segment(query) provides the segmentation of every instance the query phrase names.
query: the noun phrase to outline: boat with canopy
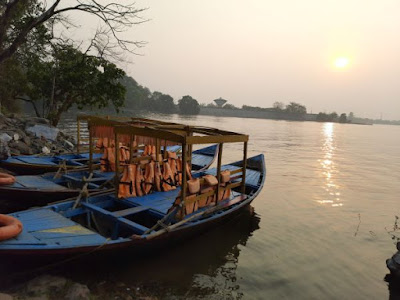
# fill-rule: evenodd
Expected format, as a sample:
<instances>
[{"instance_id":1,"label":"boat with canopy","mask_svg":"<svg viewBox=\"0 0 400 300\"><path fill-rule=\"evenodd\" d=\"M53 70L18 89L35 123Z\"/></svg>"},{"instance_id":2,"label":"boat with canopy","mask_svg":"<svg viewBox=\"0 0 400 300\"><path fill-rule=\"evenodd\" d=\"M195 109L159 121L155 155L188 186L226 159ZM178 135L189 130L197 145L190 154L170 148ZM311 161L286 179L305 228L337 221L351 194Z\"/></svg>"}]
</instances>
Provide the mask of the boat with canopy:
<instances>
[{"instance_id":1,"label":"boat with canopy","mask_svg":"<svg viewBox=\"0 0 400 300\"><path fill-rule=\"evenodd\" d=\"M79 194L96 193L109 190L114 188L114 157L115 145L112 139L107 138L107 132L112 132L112 128L116 126L121 126L126 124L140 126L145 124L169 126L176 125L175 123L168 123L160 121L147 119L131 118L125 123L120 120L115 120L108 118L91 116L90 118L85 116L88 126L92 128L92 132L97 132L100 137L92 139L91 150L85 154L88 160L87 165L83 168L70 170L69 168L59 167L57 172L40 175L25 175L15 176L14 180L4 185L0 184L0 200L4 210L0 209L0 213L37 206L42 206L52 202L78 196ZM218 147L217 143L213 145L193 151L192 156L192 169L198 172L206 169L211 165L215 158ZM151 153L155 148L145 144L145 140L136 140L131 143L132 156L143 156ZM181 145L169 144L164 143L164 145L160 145L160 153L174 153L179 157L178 153L181 149ZM127 148L121 144L120 155L125 154ZM90 164L91 171L88 170Z\"/></svg>"},{"instance_id":2,"label":"boat with canopy","mask_svg":"<svg viewBox=\"0 0 400 300\"><path fill-rule=\"evenodd\" d=\"M43 255L70 255L97 252L105 252L125 249L135 252L175 243L179 240L201 233L231 219L242 212L259 194L264 184L266 173L264 158L262 154L247 159L248 135L206 127L179 125L140 124L128 126L118 126L105 130L90 126L89 144L93 145L95 137L112 139L115 145L124 145L125 156L120 155L121 147L114 147L114 169L117 189L113 192L66 201L40 208L17 212L9 215L21 222L23 228L20 234L10 239L0 242L0 255L27 255L31 258ZM217 168L194 173L191 169L192 146L196 144L218 143ZM243 160L222 166L223 145L227 143L243 143ZM135 155L134 141L150 145L155 152L148 155ZM180 158L167 151L162 154L160 150L162 145L181 145L182 153Z\"/></svg>"}]
</instances>

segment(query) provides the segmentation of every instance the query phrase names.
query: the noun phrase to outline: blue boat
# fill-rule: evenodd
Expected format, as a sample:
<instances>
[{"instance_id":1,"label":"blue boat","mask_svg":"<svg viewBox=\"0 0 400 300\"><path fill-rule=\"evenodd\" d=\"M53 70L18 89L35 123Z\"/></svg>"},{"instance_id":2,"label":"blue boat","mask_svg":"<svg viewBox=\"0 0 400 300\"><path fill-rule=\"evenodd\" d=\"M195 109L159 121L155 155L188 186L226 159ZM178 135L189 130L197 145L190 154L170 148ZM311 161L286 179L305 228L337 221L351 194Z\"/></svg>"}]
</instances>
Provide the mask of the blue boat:
<instances>
[{"instance_id":1,"label":"blue boat","mask_svg":"<svg viewBox=\"0 0 400 300\"><path fill-rule=\"evenodd\" d=\"M41 175L25 175L15 176L15 184L0 186L0 213L8 212L28 208L34 206L42 206L52 202L78 196L80 194L87 178L91 175L86 166L81 170L73 170L55 177L55 173L48 173ZM192 156L192 169L197 172L208 169L214 160L218 150L218 145L216 144L193 151ZM90 193L96 193L113 188L113 182L114 172L102 172L98 170L93 172L93 177L88 183L87 188ZM177 152L181 150L181 146L168 146L167 150L171 152Z\"/></svg>"},{"instance_id":2,"label":"blue boat","mask_svg":"<svg viewBox=\"0 0 400 300\"><path fill-rule=\"evenodd\" d=\"M65 201L44 207L14 213L9 215L17 223L22 223L23 231L0 242L0 255L26 255L31 259L37 256L76 255L95 252L107 252L125 249L132 252L141 252L171 244L210 229L232 219L236 215L241 213L259 194L264 184L266 173L264 157L262 154L247 159L247 150L248 136L242 134L205 127L181 125L153 125L149 126L119 126L114 128L113 133L116 146L122 141L132 141L134 137L145 137L148 145L156 145L156 152L160 153L160 143L163 139L182 145L182 154L178 164L176 181L170 175L171 169L169 160L158 160L158 156L141 156L133 159L131 149L129 163L115 169L116 191L83 197L73 200ZM192 145L218 143L218 159L216 168L198 172L191 172L190 166ZM243 160L225 165L221 164L224 143L243 143ZM138 175L134 180L129 177L133 168L137 169ZM119 156L115 155L115 165L120 166ZM157 166L162 166L162 173L156 173ZM145 180L141 175L141 166L145 171ZM175 160L171 156L171 167Z\"/></svg>"},{"instance_id":3,"label":"blue boat","mask_svg":"<svg viewBox=\"0 0 400 300\"><path fill-rule=\"evenodd\" d=\"M89 153L85 153L77 154L71 153L69 154L47 155L33 155L25 156L27 155L12 156L5 160L0 160L0 166L17 174L24 175L34 175L52 172L56 172L61 166L69 170L76 170L88 168L89 157ZM98 164L102 155L101 153L93 153L93 162Z\"/></svg>"},{"instance_id":4,"label":"blue boat","mask_svg":"<svg viewBox=\"0 0 400 300\"><path fill-rule=\"evenodd\" d=\"M24 227L22 233L15 238L0 242L0 255L24 255L32 259L37 256L77 255L94 251L107 253L119 249L125 249L131 252L143 253L150 249L162 247L188 237L213 228L241 213L257 197L263 186L266 174L264 156L260 155L248 159L245 175L245 190L243 194L240 184L233 189L230 197L210 207L205 207L185 216L182 220L167 220L168 212L173 205L181 189L165 192L156 192L145 196L122 199L116 198L114 192L90 197L78 207L74 209L75 200L68 201L44 207L14 213L10 215L20 220ZM237 176L232 180L232 184L240 183L242 173L243 161L221 166L221 170L229 170ZM208 174L217 175L217 168L196 174L200 178ZM159 223L163 222L165 227L154 227Z\"/></svg>"}]
</instances>

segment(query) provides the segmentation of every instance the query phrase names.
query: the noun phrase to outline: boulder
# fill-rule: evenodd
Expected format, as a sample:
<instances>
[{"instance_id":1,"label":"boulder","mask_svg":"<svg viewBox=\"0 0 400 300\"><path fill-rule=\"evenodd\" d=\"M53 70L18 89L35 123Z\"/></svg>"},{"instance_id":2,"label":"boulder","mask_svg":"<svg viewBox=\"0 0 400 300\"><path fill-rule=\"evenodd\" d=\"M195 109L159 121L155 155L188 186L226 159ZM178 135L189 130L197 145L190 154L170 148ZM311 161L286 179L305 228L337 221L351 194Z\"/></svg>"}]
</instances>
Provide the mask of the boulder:
<instances>
[{"instance_id":1,"label":"boulder","mask_svg":"<svg viewBox=\"0 0 400 300\"><path fill-rule=\"evenodd\" d=\"M75 283L71 285L71 286L68 290L65 296L65 299L74 300L89 300L90 298L90 292L89 288L85 285L77 283Z\"/></svg>"},{"instance_id":2,"label":"boulder","mask_svg":"<svg viewBox=\"0 0 400 300\"><path fill-rule=\"evenodd\" d=\"M35 278L28 282L26 289L29 296L39 296L46 295L50 293L57 293L62 291L65 287L67 283L67 281L65 278L56 276L49 275L45 275Z\"/></svg>"},{"instance_id":3,"label":"boulder","mask_svg":"<svg viewBox=\"0 0 400 300\"><path fill-rule=\"evenodd\" d=\"M3 293L0 293L0 300L13 300L13 297L11 295Z\"/></svg>"},{"instance_id":4,"label":"boulder","mask_svg":"<svg viewBox=\"0 0 400 300\"><path fill-rule=\"evenodd\" d=\"M21 141L14 141L16 140L9 142L9 147L13 150L18 150L20 153L29 155L33 154L31 149L28 145Z\"/></svg>"},{"instance_id":5,"label":"boulder","mask_svg":"<svg viewBox=\"0 0 400 300\"><path fill-rule=\"evenodd\" d=\"M0 140L1 140L6 143L7 143L12 140L12 138L9 134L5 133L1 133L0 136Z\"/></svg>"},{"instance_id":6,"label":"boulder","mask_svg":"<svg viewBox=\"0 0 400 300\"><path fill-rule=\"evenodd\" d=\"M36 136L41 138L42 137L48 140L52 140L55 141L59 132L59 129L45 125L35 125L31 127L27 127L26 131L34 133L35 135Z\"/></svg>"},{"instance_id":7,"label":"boulder","mask_svg":"<svg viewBox=\"0 0 400 300\"><path fill-rule=\"evenodd\" d=\"M0 160L4 160L11 156L9 147L8 147L7 143L0 139Z\"/></svg>"},{"instance_id":8,"label":"boulder","mask_svg":"<svg viewBox=\"0 0 400 300\"><path fill-rule=\"evenodd\" d=\"M46 154L50 154L50 151L48 147L44 146L42 149L42 153Z\"/></svg>"}]
</instances>

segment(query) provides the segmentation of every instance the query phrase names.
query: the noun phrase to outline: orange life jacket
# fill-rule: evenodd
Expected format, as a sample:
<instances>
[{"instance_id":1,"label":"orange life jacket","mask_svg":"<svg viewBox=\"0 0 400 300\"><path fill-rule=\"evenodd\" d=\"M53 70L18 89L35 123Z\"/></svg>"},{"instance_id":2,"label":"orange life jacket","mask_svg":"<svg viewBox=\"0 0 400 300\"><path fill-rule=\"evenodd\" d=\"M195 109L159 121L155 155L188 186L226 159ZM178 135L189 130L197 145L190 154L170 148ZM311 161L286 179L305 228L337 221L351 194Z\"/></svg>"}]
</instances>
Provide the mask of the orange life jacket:
<instances>
[{"instance_id":1,"label":"orange life jacket","mask_svg":"<svg viewBox=\"0 0 400 300\"><path fill-rule=\"evenodd\" d=\"M128 166L124 166L123 173L118 189L118 197L121 198L126 198L128 195L129 186L126 184L129 180L128 170Z\"/></svg>"},{"instance_id":2,"label":"orange life jacket","mask_svg":"<svg viewBox=\"0 0 400 300\"><path fill-rule=\"evenodd\" d=\"M162 188L161 183L163 178L162 175L161 168L159 162L156 162L154 165L154 173L155 181L154 179L155 185L155 189L158 191L162 191Z\"/></svg>"},{"instance_id":3,"label":"orange life jacket","mask_svg":"<svg viewBox=\"0 0 400 300\"><path fill-rule=\"evenodd\" d=\"M144 192L143 193L143 188L142 186L144 182L144 179L140 165L137 165L136 172L135 183L136 189L136 193L138 197L143 196Z\"/></svg>"},{"instance_id":4,"label":"orange life jacket","mask_svg":"<svg viewBox=\"0 0 400 300\"><path fill-rule=\"evenodd\" d=\"M170 165L169 165L168 161L165 161L163 165L163 180L162 187L164 191L169 191L175 189L175 183Z\"/></svg>"},{"instance_id":5,"label":"orange life jacket","mask_svg":"<svg viewBox=\"0 0 400 300\"><path fill-rule=\"evenodd\" d=\"M128 180L130 183L130 185L128 185L128 197L135 197L137 196L135 186L136 178L135 180L137 165L135 164L129 164L128 167Z\"/></svg>"},{"instance_id":6,"label":"orange life jacket","mask_svg":"<svg viewBox=\"0 0 400 300\"><path fill-rule=\"evenodd\" d=\"M154 185L154 181L155 177L154 168L155 163L152 160L150 163L146 164L145 171L144 179L145 179L144 193L148 195L151 191Z\"/></svg>"}]
</instances>

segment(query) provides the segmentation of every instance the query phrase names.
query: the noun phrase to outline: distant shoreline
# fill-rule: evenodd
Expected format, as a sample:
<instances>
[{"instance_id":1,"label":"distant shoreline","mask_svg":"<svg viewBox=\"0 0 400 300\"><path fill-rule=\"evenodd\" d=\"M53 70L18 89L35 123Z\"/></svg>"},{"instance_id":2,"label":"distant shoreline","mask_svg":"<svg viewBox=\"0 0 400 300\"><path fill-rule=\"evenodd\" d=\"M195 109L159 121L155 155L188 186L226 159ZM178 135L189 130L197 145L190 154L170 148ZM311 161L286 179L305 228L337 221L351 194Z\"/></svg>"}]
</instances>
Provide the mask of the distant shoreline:
<instances>
[{"instance_id":1,"label":"distant shoreline","mask_svg":"<svg viewBox=\"0 0 400 300\"><path fill-rule=\"evenodd\" d=\"M307 113L306 115L294 115L289 113L283 112L261 111L256 111L240 109L217 108L209 107L201 107L200 110L199 115L219 116L224 117L252 118L261 119L283 120L290 121L309 121L322 123L325 121L317 121L317 114L311 114ZM400 125L400 121L385 121L383 120L378 122L375 120L359 118L355 118L352 120L342 124L369 125L377 124L394 125Z\"/></svg>"}]
</instances>

